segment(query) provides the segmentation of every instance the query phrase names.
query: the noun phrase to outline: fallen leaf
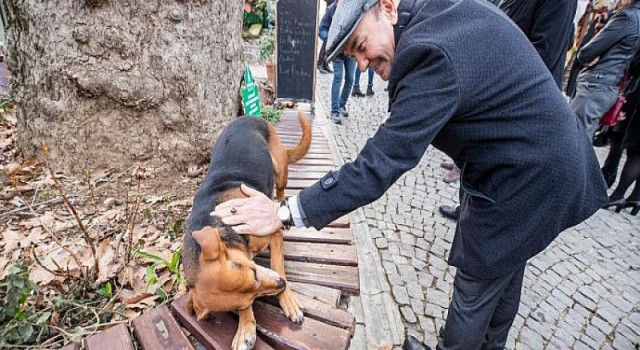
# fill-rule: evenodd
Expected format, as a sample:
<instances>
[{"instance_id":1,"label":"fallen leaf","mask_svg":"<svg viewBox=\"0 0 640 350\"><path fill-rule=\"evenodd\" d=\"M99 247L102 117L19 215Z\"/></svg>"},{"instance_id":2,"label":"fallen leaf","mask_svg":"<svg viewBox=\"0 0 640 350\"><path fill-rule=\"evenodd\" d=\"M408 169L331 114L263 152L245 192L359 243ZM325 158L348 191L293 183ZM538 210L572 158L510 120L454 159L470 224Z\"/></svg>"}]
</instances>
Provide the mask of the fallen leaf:
<instances>
[{"instance_id":1,"label":"fallen leaf","mask_svg":"<svg viewBox=\"0 0 640 350\"><path fill-rule=\"evenodd\" d=\"M137 293L129 289L122 289L118 295L118 297L123 303L128 305L131 304L135 304L146 298L147 298L153 295L153 293L149 292L139 292Z\"/></svg>"},{"instance_id":2,"label":"fallen leaf","mask_svg":"<svg viewBox=\"0 0 640 350\"><path fill-rule=\"evenodd\" d=\"M39 265L36 264L30 269L29 274L29 280L33 281L36 284L40 286L48 285L48 284L57 277L55 275L47 271Z\"/></svg>"},{"instance_id":3,"label":"fallen leaf","mask_svg":"<svg viewBox=\"0 0 640 350\"><path fill-rule=\"evenodd\" d=\"M172 208L178 206L191 206L192 204L192 200L188 199L186 199L182 200L172 201L168 206L168 208Z\"/></svg>"},{"instance_id":4,"label":"fallen leaf","mask_svg":"<svg viewBox=\"0 0 640 350\"><path fill-rule=\"evenodd\" d=\"M6 230L2 235L2 240L5 244L4 247L4 251L7 252L11 252L16 248L19 246L20 242L24 237L23 235L16 231L10 230Z\"/></svg>"},{"instance_id":5,"label":"fallen leaf","mask_svg":"<svg viewBox=\"0 0 640 350\"><path fill-rule=\"evenodd\" d=\"M144 201L147 203L152 205L163 201L164 199L164 197L160 196L148 196L150 197L146 197Z\"/></svg>"},{"instance_id":6,"label":"fallen leaf","mask_svg":"<svg viewBox=\"0 0 640 350\"><path fill-rule=\"evenodd\" d=\"M4 257L0 257L0 280L3 280L6 276L6 268L10 260L8 258Z\"/></svg>"},{"instance_id":7,"label":"fallen leaf","mask_svg":"<svg viewBox=\"0 0 640 350\"><path fill-rule=\"evenodd\" d=\"M118 261L115 255L115 249L111 245L111 239L104 239L99 245L96 253L98 258L99 272L96 283L101 283L105 282L115 276L121 265Z\"/></svg>"}]
</instances>

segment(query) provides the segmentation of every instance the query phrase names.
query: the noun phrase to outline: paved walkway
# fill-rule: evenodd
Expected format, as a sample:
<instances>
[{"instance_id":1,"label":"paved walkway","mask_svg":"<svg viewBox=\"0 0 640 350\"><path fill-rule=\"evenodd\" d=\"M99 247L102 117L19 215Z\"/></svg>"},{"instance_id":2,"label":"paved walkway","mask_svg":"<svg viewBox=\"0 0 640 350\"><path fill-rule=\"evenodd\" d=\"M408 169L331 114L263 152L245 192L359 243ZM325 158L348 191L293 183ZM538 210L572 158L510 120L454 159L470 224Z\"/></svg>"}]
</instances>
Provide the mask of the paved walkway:
<instances>
[{"instance_id":1,"label":"paved walkway","mask_svg":"<svg viewBox=\"0 0 640 350\"><path fill-rule=\"evenodd\" d=\"M370 270L361 271L362 295L351 306L359 325L351 349L375 349L390 343L398 350L405 333L413 334L434 348L437 340L436 333L446 317L455 269L446 263L456 224L440 216L436 209L439 204L456 204L458 194L458 183L446 184L440 180L445 172L438 164L449 159L440 151L430 148L419 165L401 178L383 197L353 214L352 221L360 228L357 240L361 267L369 266ZM601 210L585 222L564 232L542 253L531 260L526 271L521 306L507 343L508 349L639 349L640 338L640 216L632 217L628 212L619 214L605 210ZM387 85L377 77L374 84L375 97L349 98L350 116L343 125L327 124L343 161L351 161L387 115L388 98L383 88ZM316 112L329 116L331 75L318 74ZM603 160L607 149L596 149L599 159ZM366 73L361 79L366 83Z\"/></svg>"}]
</instances>

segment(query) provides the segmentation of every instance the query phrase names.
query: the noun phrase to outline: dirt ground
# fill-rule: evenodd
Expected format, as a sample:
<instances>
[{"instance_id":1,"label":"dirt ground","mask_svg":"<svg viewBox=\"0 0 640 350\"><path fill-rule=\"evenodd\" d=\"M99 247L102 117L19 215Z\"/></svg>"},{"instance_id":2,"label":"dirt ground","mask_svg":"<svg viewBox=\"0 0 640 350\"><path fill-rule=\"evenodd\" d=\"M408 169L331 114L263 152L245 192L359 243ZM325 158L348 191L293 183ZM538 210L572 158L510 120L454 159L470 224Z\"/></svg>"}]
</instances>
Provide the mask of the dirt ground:
<instances>
[{"instance_id":1,"label":"dirt ground","mask_svg":"<svg viewBox=\"0 0 640 350\"><path fill-rule=\"evenodd\" d=\"M18 343L35 343L45 347L57 346L86 336L111 324L125 322L141 313L146 308L169 302L184 291L178 264L182 237L195 192L206 170L206 164L191 167L188 172L162 172L148 164L140 164L127 169L94 169L81 175L61 174L34 159L24 159L15 147L15 140L18 130L15 116L5 113L0 124L0 279L6 281L10 266L20 261L28 266L28 279L37 285L37 291L31 292L23 307L27 314L39 316L40 324L45 331L38 339L21 334ZM0 328L0 343L8 330ZM79 305L86 309L84 313L76 311ZM6 297L0 287L0 301Z\"/></svg>"}]
</instances>

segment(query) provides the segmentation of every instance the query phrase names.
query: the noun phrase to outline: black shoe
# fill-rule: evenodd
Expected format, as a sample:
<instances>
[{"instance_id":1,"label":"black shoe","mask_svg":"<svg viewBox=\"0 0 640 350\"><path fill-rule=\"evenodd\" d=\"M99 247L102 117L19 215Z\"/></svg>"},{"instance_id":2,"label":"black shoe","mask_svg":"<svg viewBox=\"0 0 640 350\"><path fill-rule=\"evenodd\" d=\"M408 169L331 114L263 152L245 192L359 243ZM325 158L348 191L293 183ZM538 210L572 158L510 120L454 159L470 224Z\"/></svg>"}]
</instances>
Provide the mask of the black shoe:
<instances>
[{"instance_id":1,"label":"black shoe","mask_svg":"<svg viewBox=\"0 0 640 350\"><path fill-rule=\"evenodd\" d=\"M351 96L356 97L363 97L366 95L362 93L358 86L354 86L351 93Z\"/></svg>"},{"instance_id":2,"label":"black shoe","mask_svg":"<svg viewBox=\"0 0 640 350\"><path fill-rule=\"evenodd\" d=\"M446 218L456 221L458 220L460 210L460 206L456 206L455 208L451 206L445 205L441 205L438 209L441 215L445 217Z\"/></svg>"},{"instance_id":3,"label":"black shoe","mask_svg":"<svg viewBox=\"0 0 640 350\"><path fill-rule=\"evenodd\" d=\"M627 199L622 207L627 208L629 207L632 208L632 209L630 214L634 216L638 214L639 211L640 213L640 200L631 200Z\"/></svg>"},{"instance_id":4,"label":"black shoe","mask_svg":"<svg viewBox=\"0 0 640 350\"><path fill-rule=\"evenodd\" d=\"M402 346L402 350L431 350L431 348L423 343L413 336L409 335L408 335L404 342Z\"/></svg>"},{"instance_id":5,"label":"black shoe","mask_svg":"<svg viewBox=\"0 0 640 350\"><path fill-rule=\"evenodd\" d=\"M626 202L624 198L621 198L616 200L609 197L609 199L608 203L601 208L606 209L611 207L615 207L614 211L618 213L625 207L625 202Z\"/></svg>"},{"instance_id":6,"label":"black shoe","mask_svg":"<svg viewBox=\"0 0 640 350\"><path fill-rule=\"evenodd\" d=\"M366 96L373 96L375 94L372 88L373 87L368 87L366 92Z\"/></svg>"},{"instance_id":7,"label":"black shoe","mask_svg":"<svg viewBox=\"0 0 640 350\"><path fill-rule=\"evenodd\" d=\"M329 66L328 64L325 64L322 66L324 70L331 74L333 73L333 71Z\"/></svg>"},{"instance_id":8,"label":"black shoe","mask_svg":"<svg viewBox=\"0 0 640 350\"><path fill-rule=\"evenodd\" d=\"M318 66L318 71L322 74L329 74L329 73L324 67L320 66Z\"/></svg>"}]
</instances>

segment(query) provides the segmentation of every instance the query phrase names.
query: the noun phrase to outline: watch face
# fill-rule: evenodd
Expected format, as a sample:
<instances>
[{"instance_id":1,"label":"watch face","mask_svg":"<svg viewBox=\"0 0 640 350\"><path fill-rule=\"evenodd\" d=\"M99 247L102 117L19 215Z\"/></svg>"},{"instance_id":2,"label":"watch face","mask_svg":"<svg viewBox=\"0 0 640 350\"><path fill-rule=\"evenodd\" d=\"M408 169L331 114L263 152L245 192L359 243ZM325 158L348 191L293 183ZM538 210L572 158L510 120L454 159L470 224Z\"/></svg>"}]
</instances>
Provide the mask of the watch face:
<instances>
[{"instance_id":1,"label":"watch face","mask_svg":"<svg viewBox=\"0 0 640 350\"><path fill-rule=\"evenodd\" d=\"M285 221L289 219L290 215L290 213L289 208L285 205L281 205L279 208L278 212L278 216L281 221Z\"/></svg>"}]
</instances>

